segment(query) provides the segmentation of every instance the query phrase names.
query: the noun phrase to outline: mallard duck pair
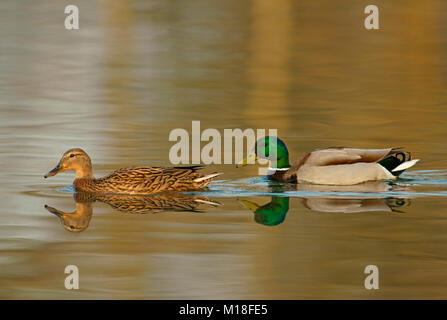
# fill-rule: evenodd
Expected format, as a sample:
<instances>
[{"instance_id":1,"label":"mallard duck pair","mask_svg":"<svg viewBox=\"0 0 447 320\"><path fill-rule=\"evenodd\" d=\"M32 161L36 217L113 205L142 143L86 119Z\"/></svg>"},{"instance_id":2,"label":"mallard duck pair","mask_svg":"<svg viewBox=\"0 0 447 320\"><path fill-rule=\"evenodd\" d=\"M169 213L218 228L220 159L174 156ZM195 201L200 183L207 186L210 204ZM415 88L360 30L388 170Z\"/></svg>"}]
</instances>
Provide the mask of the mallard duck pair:
<instances>
[{"instance_id":1,"label":"mallard duck pair","mask_svg":"<svg viewBox=\"0 0 447 320\"><path fill-rule=\"evenodd\" d=\"M285 182L299 183L303 182L327 185L351 185L373 180L394 180L405 170L414 165L419 159L411 160L411 154L398 148L376 149L362 149L335 147L316 150L307 154L300 160L291 165L289 163L289 154L285 143L278 138L266 136L257 141L256 145L249 157L240 162L237 166L242 166L261 158L272 160L273 165L268 175L270 179ZM43 177L47 178L67 170L75 170L76 176L73 184L76 190L97 193L132 194L153 194L168 191L184 191L205 188L212 179L223 173L217 172L206 175L200 175L197 171L201 166L179 167L154 167L146 166L121 168L102 178L94 178L90 157L82 149L76 148L66 151L57 165Z\"/></svg>"}]
</instances>

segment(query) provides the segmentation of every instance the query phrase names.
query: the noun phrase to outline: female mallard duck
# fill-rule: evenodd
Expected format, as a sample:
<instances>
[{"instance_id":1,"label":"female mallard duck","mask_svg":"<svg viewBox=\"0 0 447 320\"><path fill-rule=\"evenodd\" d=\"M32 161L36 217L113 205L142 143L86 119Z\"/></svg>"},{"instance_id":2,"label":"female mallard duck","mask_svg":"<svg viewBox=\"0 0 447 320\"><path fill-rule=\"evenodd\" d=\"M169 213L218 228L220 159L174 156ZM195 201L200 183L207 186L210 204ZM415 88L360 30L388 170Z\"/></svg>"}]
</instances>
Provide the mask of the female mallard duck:
<instances>
[{"instance_id":1,"label":"female mallard duck","mask_svg":"<svg viewBox=\"0 0 447 320\"><path fill-rule=\"evenodd\" d=\"M316 184L333 185L352 185L368 181L381 180L394 180L403 172L414 165L419 159L411 160L411 156L409 152L402 151L398 148L376 149L361 149L337 147L333 147L315 150L306 154L303 158L292 165L289 164L289 156L287 148L284 142L278 138L267 136L258 140L252 153L245 159L240 162L237 166L242 166L255 161L257 157L271 160L273 166L269 172L269 178L273 180L298 183L305 182Z\"/></svg>"},{"instance_id":2,"label":"female mallard duck","mask_svg":"<svg viewBox=\"0 0 447 320\"><path fill-rule=\"evenodd\" d=\"M44 178L50 177L67 170L73 170L77 173L73 185L77 191L84 191L94 193L135 194L150 194L159 193L167 191L183 191L204 188L213 178L223 173L213 173L203 176L196 171L201 168L200 166L182 167L152 167L146 166L123 168L117 170L102 178L94 178L90 157L81 149L77 148L66 151L57 165L57 166L46 174Z\"/></svg>"}]
</instances>

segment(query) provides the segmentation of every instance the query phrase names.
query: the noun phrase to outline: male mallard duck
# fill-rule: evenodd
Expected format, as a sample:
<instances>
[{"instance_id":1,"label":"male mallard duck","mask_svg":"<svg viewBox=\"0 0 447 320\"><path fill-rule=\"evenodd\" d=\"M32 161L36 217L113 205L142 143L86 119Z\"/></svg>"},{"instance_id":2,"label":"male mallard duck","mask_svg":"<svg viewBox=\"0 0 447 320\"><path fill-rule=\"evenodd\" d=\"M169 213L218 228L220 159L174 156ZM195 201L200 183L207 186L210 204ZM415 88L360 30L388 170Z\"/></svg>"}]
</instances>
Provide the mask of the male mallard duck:
<instances>
[{"instance_id":1,"label":"male mallard duck","mask_svg":"<svg viewBox=\"0 0 447 320\"><path fill-rule=\"evenodd\" d=\"M266 136L258 140L252 153L245 159L240 162L237 166L242 166L255 161L257 157L272 160L273 168L270 167L269 178L273 180L298 183L305 182L316 184L333 185L352 185L368 181L381 180L394 180L403 172L414 165L419 159L411 160L411 156L409 152L402 151L398 148L376 149L361 149L338 147L333 147L315 150L306 154L302 159L290 166L289 161L289 154L285 143L277 137Z\"/></svg>"},{"instance_id":2,"label":"male mallard duck","mask_svg":"<svg viewBox=\"0 0 447 320\"><path fill-rule=\"evenodd\" d=\"M196 171L201 168L200 166L180 167L152 167L146 166L123 168L117 170L102 178L94 178L90 157L82 149L76 148L66 151L57 165L57 166L46 174L44 178L50 177L67 170L73 170L77 173L73 185L77 191L84 191L94 193L137 194L152 194L167 191L183 191L204 188L213 178L223 173L213 173L203 176Z\"/></svg>"}]
</instances>

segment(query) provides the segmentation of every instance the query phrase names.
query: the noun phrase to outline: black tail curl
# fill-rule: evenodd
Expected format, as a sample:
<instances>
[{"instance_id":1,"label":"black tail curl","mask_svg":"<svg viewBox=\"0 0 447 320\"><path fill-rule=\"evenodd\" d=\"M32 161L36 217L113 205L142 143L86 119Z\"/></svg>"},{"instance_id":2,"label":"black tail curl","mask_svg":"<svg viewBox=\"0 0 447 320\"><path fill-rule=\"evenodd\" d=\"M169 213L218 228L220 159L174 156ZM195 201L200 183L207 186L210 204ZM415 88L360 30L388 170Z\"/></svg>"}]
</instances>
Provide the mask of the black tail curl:
<instances>
[{"instance_id":1,"label":"black tail curl","mask_svg":"<svg viewBox=\"0 0 447 320\"><path fill-rule=\"evenodd\" d=\"M404 170L396 171L391 171L401 164L407 161L411 160L411 153L405 151L401 151L395 150L397 151L393 151L390 155L383 159L378 162L379 164L385 168L392 174L395 176L398 176L404 172Z\"/></svg>"}]
</instances>

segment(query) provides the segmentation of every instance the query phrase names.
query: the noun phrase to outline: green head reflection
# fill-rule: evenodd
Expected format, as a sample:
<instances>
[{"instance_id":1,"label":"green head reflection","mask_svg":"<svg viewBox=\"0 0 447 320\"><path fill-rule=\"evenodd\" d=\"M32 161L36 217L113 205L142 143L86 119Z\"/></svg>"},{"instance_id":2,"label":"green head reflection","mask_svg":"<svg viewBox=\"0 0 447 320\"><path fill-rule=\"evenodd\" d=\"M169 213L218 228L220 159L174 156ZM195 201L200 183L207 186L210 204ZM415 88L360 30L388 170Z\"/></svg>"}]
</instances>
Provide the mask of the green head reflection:
<instances>
[{"instance_id":1,"label":"green head reflection","mask_svg":"<svg viewBox=\"0 0 447 320\"><path fill-rule=\"evenodd\" d=\"M275 226L281 224L285 219L287 213L289 209L289 197L276 196L272 196L270 202L263 205L259 205L251 201L245 200L238 200L243 206L253 211L255 215L254 218L256 222L268 226ZM271 190L275 193L279 193L283 192L282 188L278 186L274 186Z\"/></svg>"}]
</instances>

